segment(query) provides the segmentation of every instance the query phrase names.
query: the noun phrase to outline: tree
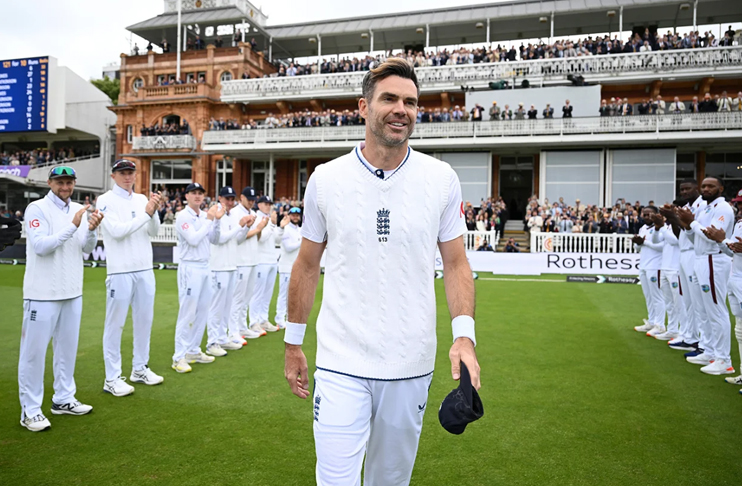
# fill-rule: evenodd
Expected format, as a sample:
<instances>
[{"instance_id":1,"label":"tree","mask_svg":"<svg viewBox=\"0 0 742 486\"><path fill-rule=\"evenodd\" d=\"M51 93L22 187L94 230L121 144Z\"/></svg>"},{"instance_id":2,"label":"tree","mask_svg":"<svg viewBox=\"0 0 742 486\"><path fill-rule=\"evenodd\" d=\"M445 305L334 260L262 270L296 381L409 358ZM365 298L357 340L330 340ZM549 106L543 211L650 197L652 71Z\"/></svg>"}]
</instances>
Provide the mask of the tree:
<instances>
[{"instance_id":1,"label":"tree","mask_svg":"<svg viewBox=\"0 0 742 486\"><path fill-rule=\"evenodd\" d=\"M103 79L91 80L91 83L97 88L107 95L111 99L113 104L116 105L117 104L120 91L120 79L110 79L107 75Z\"/></svg>"}]
</instances>

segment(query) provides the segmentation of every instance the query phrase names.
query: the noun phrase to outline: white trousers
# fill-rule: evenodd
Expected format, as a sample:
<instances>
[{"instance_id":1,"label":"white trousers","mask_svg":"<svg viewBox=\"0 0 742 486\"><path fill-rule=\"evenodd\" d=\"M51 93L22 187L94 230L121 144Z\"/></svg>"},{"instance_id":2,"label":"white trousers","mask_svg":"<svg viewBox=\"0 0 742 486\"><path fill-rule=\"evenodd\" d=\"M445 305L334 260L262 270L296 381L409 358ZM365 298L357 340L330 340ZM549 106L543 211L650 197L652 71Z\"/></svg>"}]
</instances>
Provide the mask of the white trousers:
<instances>
[{"instance_id":1,"label":"white trousers","mask_svg":"<svg viewBox=\"0 0 742 486\"><path fill-rule=\"evenodd\" d=\"M200 346L208 318L208 311L212 298L211 273L207 262L201 263L180 262L177 272L179 307L175 333L175 350L172 361L183 359L186 354L201 354Z\"/></svg>"},{"instance_id":2,"label":"white trousers","mask_svg":"<svg viewBox=\"0 0 742 486\"><path fill-rule=\"evenodd\" d=\"M686 321L681 324L680 332L684 342L689 343L698 343L700 339L700 333L702 314L700 309L702 304L701 290L697 280L694 275L695 257L694 251L681 251L680 262L681 264L680 277L683 301L685 305L686 313Z\"/></svg>"},{"instance_id":3,"label":"white trousers","mask_svg":"<svg viewBox=\"0 0 742 486\"><path fill-rule=\"evenodd\" d=\"M269 315L269 309L274 290L277 270L277 263L275 264L259 264L255 267L256 277L254 291L251 297L249 309L250 323L252 325L268 321Z\"/></svg>"},{"instance_id":4,"label":"white trousers","mask_svg":"<svg viewBox=\"0 0 742 486\"><path fill-rule=\"evenodd\" d=\"M652 325L664 327L665 315L665 307L661 289L661 270L640 270L640 279L646 302L648 313L648 320Z\"/></svg>"},{"instance_id":5,"label":"white trousers","mask_svg":"<svg viewBox=\"0 0 742 486\"><path fill-rule=\"evenodd\" d=\"M111 275L106 278L106 314L103 338L103 345L106 379L111 380L118 378L122 373L121 341L127 315L130 306L132 310L133 338L133 353L132 370L140 370L149 363L150 337L153 319L156 285L153 269L144 271Z\"/></svg>"},{"instance_id":6,"label":"white trousers","mask_svg":"<svg viewBox=\"0 0 742 486\"><path fill-rule=\"evenodd\" d=\"M288 273L279 273L279 293L276 305L276 311L275 322L283 324L287 323L287 315L288 309L287 305L288 301L288 292L291 273L287 272Z\"/></svg>"},{"instance_id":7,"label":"white trousers","mask_svg":"<svg viewBox=\"0 0 742 486\"><path fill-rule=\"evenodd\" d=\"M684 325L687 319L684 305L681 295L681 284L677 271L665 270L661 270L660 287L662 292L667 318L667 332L679 333L681 322Z\"/></svg>"},{"instance_id":8,"label":"white trousers","mask_svg":"<svg viewBox=\"0 0 742 486\"><path fill-rule=\"evenodd\" d=\"M238 266L237 270L232 303L230 313L229 327L228 332L231 338L238 338L245 334L247 327L247 318L248 306L255 287L255 282L257 273L256 266Z\"/></svg>"},{"instance_id":9,"label":"white trousers","mask_svg":"<svg viewBox=\"0 0 742 486\"><path fill-rule=\"evenodd\" d=\"M22 410L21 415L32 417L40 413L44 394L44 377L46 354L50 339L53 344L53 352L54 394L52 399L55 403L64 404L75 400L76 387L74 376L82 307L82 296L72 299L57 301L39 301L25 300L23 318L18 372L19 396Z\"/></svg>"},{"instance_id":10,"label":"white trousers","mask_svg":"<svg viewBox=\"0 0 742 486\"><path fill-rule=\"evenodd\" d=\"M705 326L702 330L702 340L700 344L706 355L716 359L723 359L730 362L731 330L729 311L726 304L727 286L731 268L731 258L723 254L697 256L694 269L701 290L702 304L701 313L705 312L707 318L701 320Z\"/></svg>"},{"instance_id":11,"label":"white trousers","mask_svg":"<svg viewBox=\"0 0 742 486\"><path fill-rule=\"evenodd\" d=\"M740 352L740 357L742 360L742 277L732 276L729 281L728 288L728 295L730 307L735 318L735 334ZM742 362L739 369L742 370Z\"/></svg>"},{"instance_id":12,"label":"white trousers","mask_svg":"<svg viewBox=\"0 0 742 486\"><path fill-rule=\"evenodd\" d=\"M208 344L224 344L229 341L228 330L231 306L234 292L234 284L236 275L236 271L211 271L212 298L209 309L209 314L207 328L208 340Z\"/></svg>"},{"instance_id":13,"label":"white trousers","mask_svg":"<svg viewBox=\"0 0 742 486\"><path fill-rule=\"evenodd\" d=\"M365 455L364 486L396 486L409 484L416 456L432 375L407 380L389 381L372 380L347 376L324 370L317 370L315 374L314 407L314 435L317 460L316 471L316 482L318 486L348 486L361 484L361 472Z\"/></svg>"}]
</instances>

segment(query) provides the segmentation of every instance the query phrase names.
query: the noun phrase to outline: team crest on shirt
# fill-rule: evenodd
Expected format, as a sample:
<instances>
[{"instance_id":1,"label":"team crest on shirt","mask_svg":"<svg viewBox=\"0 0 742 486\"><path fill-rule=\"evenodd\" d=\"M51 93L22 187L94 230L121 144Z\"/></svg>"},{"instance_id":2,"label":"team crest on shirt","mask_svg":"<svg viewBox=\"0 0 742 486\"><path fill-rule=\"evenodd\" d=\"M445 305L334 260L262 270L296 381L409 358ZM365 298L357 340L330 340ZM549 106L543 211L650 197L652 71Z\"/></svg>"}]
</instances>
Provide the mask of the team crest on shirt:
<instances>
[{"instance_id":1,"label":"team crest on shirt","mask_svg":"<svg viewBox=\"0 0 742 486\"><path fill-rule=\"evenodd\" d=\"M705 285L701 285L701 287L702 291L708 293L710 291L710 287L711 286L703 284Z\"/></svg>"},{"instance_id":2,"label":"team crest on shirt","mask_svg":"<svg viewBox=\"0 0 742 486\"><path fill-rule=\"evenodd\" d=\"M657 277L651 277L650 280L651 282L656 283L657 281Z\"/></svg>"},{"instance_id":3,"label":"team crest on shirt","mask_svg":"<svg viewBox=\"0 0 742 486\"><path fill-rule=\"evenodd\" d=\"M188 223L183 223L182 228L183 230L187 230L189 227Z\"/></svg>"},{"instance_id":4,"label":"team crest on shirt","mask_svg":"<svg viewBox=\"0 0 742 486\"><path fill-rule=\"evenodd\" d=\"M390 210L383 208L377 212L377 236L379 236L379 242L387 242L387 236L390 235Z\"/></svg>"},{"instance_id":5,"label":"team crest on shirt","mask_svg":"<svg viewBox=\"0 0 742 486\"><path fill-rule=\"evenodd\" d=\"M678 282L672 282L671 284L672 288L678 288Z\"/></svg>"}]
</instances>

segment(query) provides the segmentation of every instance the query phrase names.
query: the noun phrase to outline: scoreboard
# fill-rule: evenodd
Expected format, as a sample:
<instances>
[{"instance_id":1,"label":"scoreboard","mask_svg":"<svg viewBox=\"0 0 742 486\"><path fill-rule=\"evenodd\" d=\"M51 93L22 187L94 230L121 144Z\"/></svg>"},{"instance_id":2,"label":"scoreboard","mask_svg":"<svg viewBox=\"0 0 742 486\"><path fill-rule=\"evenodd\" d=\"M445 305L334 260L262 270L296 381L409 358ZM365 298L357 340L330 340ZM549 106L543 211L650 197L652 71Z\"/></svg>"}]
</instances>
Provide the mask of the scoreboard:
<instances>
[{"instance_id":1,"label":"scoreboard","mask_svg":"<svg viewBox=\"0 0 742 486\"><path fill-rule=\"evenodd\" d=\"M0 134L10 132L48 131L49 83L49 57L36 57L21 59L0 61Z\"/></svg>"}]
</instances>

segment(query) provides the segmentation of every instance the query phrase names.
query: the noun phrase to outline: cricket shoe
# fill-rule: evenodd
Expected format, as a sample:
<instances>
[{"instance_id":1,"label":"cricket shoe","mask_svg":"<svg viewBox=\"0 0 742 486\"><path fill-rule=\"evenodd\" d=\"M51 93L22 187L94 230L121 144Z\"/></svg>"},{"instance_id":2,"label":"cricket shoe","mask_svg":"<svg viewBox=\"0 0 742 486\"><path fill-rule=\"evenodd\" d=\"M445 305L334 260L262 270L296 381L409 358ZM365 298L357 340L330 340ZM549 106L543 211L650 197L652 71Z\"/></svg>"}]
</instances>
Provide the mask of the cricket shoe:
<instances>
[{"instance_id":1,"label":"cricket shoe","mask_svg":"<svg viewBox=\"0 0 742 486\"><path fill-rule=\"evenodd\" d=\"M284 322L280 322L276 321L275 324L276 327L280 330L282 330L286 328L286 324Z\"/></svg>"},{"instance_id":2,"label":"cricket shoe","mask_svg":"<svg viewBox=\"0 0 742 486\"><path fill-rule=\"evenodd\" d=\"M678 342L673 343L671 340L667 345L672 349L688 351L694 351L697 349L698 343L686 343L682 339Z\"/></svg>"},{"instance_id":3,"label":"cricket shoe","mask_svg":"<svg viewBox=\"0 0 742 486\"><path fill-rule=\"evenodd\" d=\"M705 366L710 364L714 361L710 356L703 353L699 354L699 355L686 358L687 362L694 364L701 365Z\"/></svg>"},{"instance_id":4,"label":"cricket shoe","mask_svg":"<svg viewBox=\"0 0 742 486\"><path fill-rule=\"evenodd\" d=\"M40 413L32 417L28 417L24 414L23 418L19 423L30 431L37 432L47 430L51 428L51 425L49 421L43 414Z\"/></svg>"},{"instance_id":5,"label":"cricket shoe","mask_svg":"<svg viewBox=\"0 0 742 486\"><path fill-rule=\"evenodd\" d=\"M257 333L261 336L264 336L268 333L260 326L262 325L255 323L257 324L254 324L250 325L249 329Z\"/></svg>"},{"instance_id":6,"label":"cricket shoe","mask_svg":"<svg viewBox=\"0 0 742 486\"><path fill-rule=\"evenodd\" d=\"M728 360L716 359L708 365L701 368L702 372L713 375L732 374L736 371Z\"/></svg>"},{"instance_id":7,"label":"cricket shoe","mask_svg":"<svg viewBox=\"0 0 742 486\"><path fill-rule=\"evenodd\" d=\"M242 348L242 344L243 343L232 340L225 343L221 343L219 344L223 350L238 350Z\"/></svg>"},{"instance_id":8,"label":"cricket shoe","mask_svg":"<svg viewBox=\"0 0 742 486\"><path fill-rule=\"evenodd\" d=\"M58 415L64 414L75 415L84 415L92 411L93 407L89 405L83 404L75 399L74 401L63 404L58 404L52 401L51 413Z\"/></svg>"},{"instance_id":9,"label":"cricket shoe","mask_svg":"<svg viewBox=\"0 0 742 486\"><path fill-rule=\"evenodd\" d=\"M192 371L191 367L188 363L184 357L176 361L173 361L172 365L172 369L179 373L187 373Z\"/></svg>"},{"instance_id":10,"label":"cricket shoe","mask_svg":"<svg viewBox=\"0 0 742 486\"><path fill-rule=\"evenodd\" d=\"M263 322L260 325L262 329L268 332L274 332L278 331L279 328L275 326L268 321L267 320Z\"/></svg>"},{"instance_id":11,"label":"cricket shoe","mask_svg":"<svg viewBox=\"0 0 742 486\"><path fill-rule=\"evenodd\" d=\"M725 378L725 381L730 384L738 385L742 385L742 375L735 377L729 377Z\"/></svg>"},{"instance_id":12,"label":"cricket shoe","mask_svg":"<svg viewBox=\"0 0 742 486\"><path fill-rule=\"evenodd\" d=\"M164 380L163 376L158 375L151 370L146 364L143 369L137 370L133 370L130 376L130 381L143 384L150 385L156 385L161 384Z\"/></svg>"},{"instance_id":13,"label":"cricket shoe","mask_svg":"<svg viewBox=\"0 0 742 486\"><path fill-rule=\"evenodd\" d=\"M113 380L105 380L103 391L118 397L130 395L130 394L134 393L135 389L134 387L126 383L125 378L121 376Z\"/></svg>"},{"instance_id":14,"label":"cricket shoe","mask_svg":"<svg viewBox=\"0 0 742 486\"><path fill-rule=\"evenodd\" d=\"M660 334L662 334L666 332L666 330L664 326L663 326L658 325L653 327L653 329L647 332L646 335L650 337L655 337Z\"/></svg>"},{"instance_id":15,"label":"cricket shoe","mask_svg":"<svg viewBox=\"0 0 742 486\"><path fill-rule=\"evenodd\" d=\"M205 364L214 362L215 358L206 354L202 352L195 354L191 354L187 353L185 356L185 360L189 363L198 363Z\"/></svg>"},{"instance_id":16,"label":"cricket shoe","mask_svg":"<svg viewBox=\"0 0 742 486\"><path fill-rule=\"evenodd\" d=\"M696 347L695 350L689 352L684 354L684 355L686 358L693 357L700 355L704 353L704 351L702 348L698 347Z\"/></svg>"},{"instance_id":17,"label":"cricket shoe","mask_svg":"<svg viewBox=\"0 0 742 486\"><path fill-rule=\"evenodd\" d=\"M207 346L206 350L206 354L210 355L214 357L222 357L227 355L227 352L218 344L212 344Z\"/></svg>"},{"instance_id":18,"label":"cricket shoe","mask_svg":"<svg viewBox=\"0 0 742 486\"><path fill-rule=\"evenodd\" d=\"M649 323L645 323L644 325L634 327L634 330L638 332L645 333L646 333L654 329L655 326Z\"/></svg>"},{"instance_id":19,"label":"cricket shoe","mask_svg":"<svg viewBox=\"0 0 742 486\"><path fill-rule=\"evenodd\" d=\"M239 343L242 347L243 346L247 345L247 340L241 336L237 336L232 338L232 341L235 342Z\"/></svg>"},{"instance_id":20,"label":"cricket shoe","mask_svg":"<svg viewBox=\"0 0 742 486\"><path fill-rule=\"evenodd\" d=\"M655 339L657 339L663 341L670 341L673 339L677 338L677 333L669 331L666 331L666 332L654 335Z\"/></svg>"},{"instance_id":21,"label":"cricket shoe","mask_svg":"<svg viewBox=\"0 0 742 486\"><path fill-rule=\"evenodd\" d=\"M262 335L266 335L267 333L261 329L262 333L254 330L252 329L248 329L242 334L243 339L256 339L262 336Z\"/></svg>"}]
</instances>

